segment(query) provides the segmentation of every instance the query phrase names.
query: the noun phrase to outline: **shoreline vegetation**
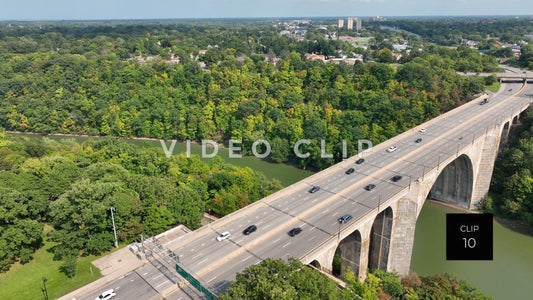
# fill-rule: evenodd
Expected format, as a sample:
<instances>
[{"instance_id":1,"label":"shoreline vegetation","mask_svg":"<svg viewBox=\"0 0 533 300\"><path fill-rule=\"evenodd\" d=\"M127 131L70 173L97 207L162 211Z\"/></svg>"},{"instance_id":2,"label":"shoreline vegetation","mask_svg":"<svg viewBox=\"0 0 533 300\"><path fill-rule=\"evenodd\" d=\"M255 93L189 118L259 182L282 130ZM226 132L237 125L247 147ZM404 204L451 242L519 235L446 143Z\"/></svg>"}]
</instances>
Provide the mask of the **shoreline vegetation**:
<instances>
[{"instance_id":1,"label":"shoreline vegetation","mask_svg":"<svg viewBox=\"0 0 533 300\"><path fill-rule=\"evenodd\" d=\"M260 138L273 142L272 162L295 164L302 169L321 170L341 160L342 140L348 140L348 156L356 155L355 140L367 139L377 144L464 103L488 87L495 87L495 77L463 77L456 72L494 72L498 70L498 56L524 66L533 60L533 47L525 45L520 58L476 33L490 29L501 35L497 43L519 43L523 38L522 31L533 28L527 19L499 19L487 25L483 20L455 19L455 24L468 39L478 41L487 54L463 44L463 36L448 36L449 19L419 22L415 20L369 21L362 32L335 28L336 20L321 19L310 22L291 21L193 22L46 22L0 23L0 54L0 128L10 131L33 132L64 132L40 139L16 139L0 130L0 207L0 223L0 271L5 272L15 263L34 263L48 243L54 243L46 252L61 269L65 277L77 278L76 264L91 256L104 254L113 246L113 236L110 232L109 207L115 207L118 239L123 243L135 240L139 234L156 234L180 223L196 229L205 210L223 216L261 198L311 173L295 168L256 161L256 168L269 173L268 177L248 166L253 156L233 161L218 157L205 161L196 156L186 159L182 153L168 159L158 150L143 143L169 139L197 141L211 139L220 143L232 139L243 141L243 149L251 149L251 143ZM305 135L312 141L328 137L327 152L335 155L330 159L320 159L320 146L315 142L303 150L311 153L309 158L298 160L288 149ZM414 33L381 29L382 25L397 25ZM76 134L99 137L76 142ZM49 224L55 229L43 235L38 234ZM38 285L33 284L35 298L41 297ZM100 136L138 137L127 140ZM362 37L365 43L350 43ZM10 248L2 241L12 240Z\"/></svg>"}]
</instances>

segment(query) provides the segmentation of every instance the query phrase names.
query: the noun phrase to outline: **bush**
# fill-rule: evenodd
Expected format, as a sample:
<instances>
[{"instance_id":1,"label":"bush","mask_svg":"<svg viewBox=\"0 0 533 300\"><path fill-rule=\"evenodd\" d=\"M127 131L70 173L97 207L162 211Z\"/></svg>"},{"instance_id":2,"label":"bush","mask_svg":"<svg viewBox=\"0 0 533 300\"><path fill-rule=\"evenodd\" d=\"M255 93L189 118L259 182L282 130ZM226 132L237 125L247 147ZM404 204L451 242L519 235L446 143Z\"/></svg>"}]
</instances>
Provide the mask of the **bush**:
<instances>
[{"instance_id":1,"label":"bush","mask_svg":"<svg viewBox=\"0 0 533 300\"><path fill-rule=\"evenodd\" d=\"M70 255L66 257L65 258L63 264L59 267L60 272L64 273L67 277L72 278L76 275L76 271L77 259L74 255Z\"/></svg>"},{"instance_id":2,"label":"bush","mask_svg":"<svg viewBox=\"0 0 533 300\"><path fill-rule=\"evenodd\" d=\"M381 280L380 285L384 292L391 296L391 299L401 299L403 292L402 284L398 274L394 273L387 272L383 270L374 270L372 273Z\"/></svg>"}]
</instances>

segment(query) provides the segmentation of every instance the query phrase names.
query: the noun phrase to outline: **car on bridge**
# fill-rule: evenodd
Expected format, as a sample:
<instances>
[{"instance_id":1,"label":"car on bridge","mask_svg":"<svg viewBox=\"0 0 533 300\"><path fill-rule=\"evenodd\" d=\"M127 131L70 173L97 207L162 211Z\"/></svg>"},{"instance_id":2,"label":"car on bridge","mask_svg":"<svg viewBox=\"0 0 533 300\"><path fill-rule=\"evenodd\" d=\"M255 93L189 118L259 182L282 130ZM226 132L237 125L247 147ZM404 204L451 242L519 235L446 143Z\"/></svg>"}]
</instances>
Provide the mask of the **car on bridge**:
<instances>
[{"instance_id":1,"label":"car on bridge","mask_svg":"<svg viewBox=\"0 0 533 300\"><path fill-rule=\"evenodd\" d=\"M365 186L364 189L368 191L370 191L376 187L376 185L374 184L369 184Z\"/></svg>"},{"instance_id":2,"label":"car on bridge","mask_svg":"<svg viewBox=\"0 0 533 300\"><path fill-rule=\"evenodd\" d=\"M348 214L346 214L344 215L338 219L339 223L343 224L344 223L348 222L349 221L353 218L352 215Z\"/></svg>"},{"instance_id":3,"label":"car on bridge","mask_svg":"<svg viewBox=\"0 0 533 300\"><path fill-rule=\"evenodd\" d=\"M217 238L217 241L221 241L227 239L230 235L230 233L226 231L222 233L218 236L217 236L216 240Z\"/></svg>"},{"instance_id":4,"label":"car on bridge","mask_svg":"<svg viewBox=\"0 0 533 300\"><path fill-rule=\"evenodd\" d=\"M356 170L354 168L350 168L346 170L345 173L346 174L351 174Z\"/></svg>"},{"instance_id":5,"label":"car on bridge","mask_svg":"<svg viewBox=\"0 0 533 300\"><path fill-rule=\"evenodd\" d=\"M299 227L294 227L296 228L291 229L288 233L289 236L293 237L300 233L303 230Z\"/></svg>"},{"instance_id":6,"label":"car on bridge","mask_svg":"<svg viewBox=\"0 0 533 300\"><path fill-rule=\"evenodd\" d=\"M396 146L393 146L389 147L386 151L389 153L391 153L397 150L397 147Z\"/></svg>"},{"instance_id":7,"label":"car on bridge","mask_svg":"<svg viewBox=\"0 0 533 300\"><path fill-rule=\"evenodd\" d=\"M97 298L96 296L95 300L107 300L112 298L116 295L113 289L111 289L101 293Z\"/></svg>"},{"instance_id":8,"label":"car on bridge","mask_svg":"<svg viewBox=\"0 0 533 300\"><path fill-rule=\"evenodd\" d=\"M483 105L489 102L488 99L489 98L484 98L479 104L479 105Z\"/></svg>"},{"instance_id":9,"label":"car on bridge","mask_svg":"<svg viewBox=\"0 0 533 300\"><path fill-rule=\"evenodd\" d=\"M416 143L420 143L422 140L422 138L417 138L414 142Z\"/></svg>"},{"instance_id":10,"label":"car on bridge","mask_svg":"<svg viewBox=\"0 0 533 300\"><path fill-rule=\"evenodd\" d=\"M419 132L424 133L426 132L426 128L421 128L419 131Z\"/></svg>"},{"instance_id":11,"label":"car on bridge","mask_svg":"<svg viewBox=\"0 0 533 300\"><path fill-rule=\"evenodd\" d=\"M392 177L391 180L391 181L396 182L402 179L402 176L400 175L396 175Z\"/></svg>"},{"instance_id":12,"label":"car on bridge","mask_svg":"<svg viewBox=\"0 0 533 300\"><path fill-rule=\"evenodd\" d=\"M320 191L320 187L318 186L313 186L309 191L309 193L314 193L318 191L319 189Z\"/></svg>"},{"instance_id":13,"label":"car on bridge","mask_svg":"<svg viewBox=\"0 0 533 300\"><path fill-rule=\"evenodd\" d=\"M354 163L358 164L362 164L365 160L364 158L360 158Z\"/></svg>"},{"instance_id":14,"label":"car on bridge","mask_svg":"<svg viewBox=\"0 0 533 300\"><path fill-rule=\"evenodd\" d=\"M243 231L243 232L244 235L248 235L253 232L257 230L257 226L256 225L252 225L248 227Z\"/></svg>"}]
</instances>

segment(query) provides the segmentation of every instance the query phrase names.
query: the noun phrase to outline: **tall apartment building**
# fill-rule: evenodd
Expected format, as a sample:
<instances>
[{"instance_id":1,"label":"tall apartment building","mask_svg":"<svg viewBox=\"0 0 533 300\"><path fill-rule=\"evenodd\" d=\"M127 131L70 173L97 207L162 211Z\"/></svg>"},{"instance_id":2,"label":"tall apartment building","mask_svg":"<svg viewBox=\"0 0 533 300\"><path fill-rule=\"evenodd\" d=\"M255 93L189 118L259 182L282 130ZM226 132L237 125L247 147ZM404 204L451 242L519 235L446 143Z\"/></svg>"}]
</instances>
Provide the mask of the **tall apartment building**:
<instances>
[{"instance_id":1,"label":"tall apartment building","mask_svg":"<svg viewBox=\"0 0 533 300\"><path fill-rule=\"evenodd\" d=\"M354 29L354 25L355 23L355 28L358 32L359 31L362 29L362 21L358 18L348 18L347 21L347 29L351 30Z\"/></svg>"},{"instance_id":2,"label":"tall apartment building","mask_svg":"<svg viewBox=\"0 0 533 300\"><path fill-rule=\"evenodd\" d=\"M343 19L339 19L338 22L338 28L343 28L344 24L344 20Z\"/></svg>"},{"instance_id":3,"label":"tall apartment building","mask_svg":"<svg viewBox=\"0 0 533 300\"><path fill-rule=\"evenodd\" d=\"M353 28L353 23L354 19L352 18L348 18L347 21L347 28L348 30L352 30Z\"/></svg>"}]
</instances>

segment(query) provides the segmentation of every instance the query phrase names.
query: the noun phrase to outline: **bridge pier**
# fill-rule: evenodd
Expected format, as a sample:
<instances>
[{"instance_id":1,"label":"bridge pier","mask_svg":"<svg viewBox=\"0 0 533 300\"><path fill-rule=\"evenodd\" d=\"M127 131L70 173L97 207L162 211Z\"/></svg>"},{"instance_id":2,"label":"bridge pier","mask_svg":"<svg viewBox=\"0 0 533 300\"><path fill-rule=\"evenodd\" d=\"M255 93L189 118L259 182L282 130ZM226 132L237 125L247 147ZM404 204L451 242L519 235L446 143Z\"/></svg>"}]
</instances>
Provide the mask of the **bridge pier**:
<instances>
[{"instance_id":1,"label":"bridge pier","mask_svg":"<svg viewBox=\"0 0 533 300\"><path fill-rule=\"evenodd\" d=\"M470 209L474 208L479 205L481 200L487 195L489 190L496 158L500 148L500 140L503 135L500 131L505 131L505 138L507 139L509 133L509 129L502 128L499 127L489 131L485 137L481 154L479 165L477 169L476 175L475 185L473 189L472 201L470 203Z\"/></svg>"},{"instance_id":2,"label":"bridge pier","mask_svg":"<svg viewBox=\"0 0 533 300\"><path fill-rule=\"evenodd\" d=\"M390 252L390 263L387 270L396 272L402 276L408 275L410 268L410 264L414 241L416 223L419 209L417 202L406 198L398 200L397 204L394 221L391 247Z\"/></svg>"}]
</instances>

